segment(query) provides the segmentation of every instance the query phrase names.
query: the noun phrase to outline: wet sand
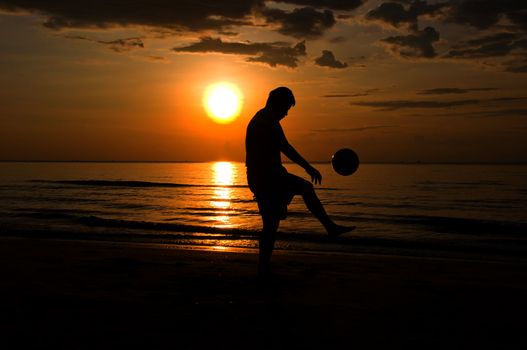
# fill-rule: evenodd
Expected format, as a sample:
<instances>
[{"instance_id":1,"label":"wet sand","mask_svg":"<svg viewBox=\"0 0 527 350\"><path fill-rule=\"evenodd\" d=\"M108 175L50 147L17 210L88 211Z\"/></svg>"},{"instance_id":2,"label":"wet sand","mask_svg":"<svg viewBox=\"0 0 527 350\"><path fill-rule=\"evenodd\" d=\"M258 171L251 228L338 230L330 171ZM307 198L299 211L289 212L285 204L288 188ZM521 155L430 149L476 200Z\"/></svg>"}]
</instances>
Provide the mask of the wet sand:
<instances>
[{"instance_id":1,"label":"wet sand","mask_svg":"<svg viewBox=\"0 0 527 350\"><path fill-rule=\"evenodd\" d=\"M255 277L257 255L250 252L208 251L176 248L164 245L100 242L1 238L0 243L0 317L4 349L22 348L113 349L127 347L189 349L234 349L372 348L376 347L441 349L493 347L498 348L525 348L527 341L525 333L525 316L527 312L527 259L470 259L380 254L322 254L279 252L273 257L275 275L273 280L264 283Z\"/></svg>"}]
</instances>

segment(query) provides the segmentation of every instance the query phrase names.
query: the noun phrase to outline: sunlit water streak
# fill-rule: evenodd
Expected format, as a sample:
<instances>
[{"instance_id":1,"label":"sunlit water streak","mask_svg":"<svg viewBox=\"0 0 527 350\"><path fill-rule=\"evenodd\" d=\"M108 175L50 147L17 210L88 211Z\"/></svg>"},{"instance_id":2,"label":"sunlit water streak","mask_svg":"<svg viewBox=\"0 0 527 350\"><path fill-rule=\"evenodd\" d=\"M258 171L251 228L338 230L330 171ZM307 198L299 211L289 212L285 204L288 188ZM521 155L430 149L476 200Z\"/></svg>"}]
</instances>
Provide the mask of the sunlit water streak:
<instances>
[{"instance_id":1,"label":"sunlit water streak","mask_svg":"<svg viewBox=\"0 0 527 350\"><path fill-rule=\"evenodd\" d=\"M246 185L245 168L242 163L226 162L205 163L0 163L0 228L3 235L18 232L69 232L72 237L80 234L98 239L118 235L120 239L162 239L181 244L203 244L222 247L227 246L254 247L261 222L253 196ZM283 249L345 249L362 244L396 245L400 242L449 242L454 245L478 242L523 242L527 226L527 166L513 165L425 165L363 164L357 173L348 177L337 176L328 164L317 164L323 175L323 184L316 189L328 212L340 223L359 226L354 233L335 243L328 242L322 227L307 211L301 199L295 197L290 207L288 219L281 223L278 246ZM287 165L291 172L304 176L302 169L292 165Z\"/></svg>"}]
</instances>

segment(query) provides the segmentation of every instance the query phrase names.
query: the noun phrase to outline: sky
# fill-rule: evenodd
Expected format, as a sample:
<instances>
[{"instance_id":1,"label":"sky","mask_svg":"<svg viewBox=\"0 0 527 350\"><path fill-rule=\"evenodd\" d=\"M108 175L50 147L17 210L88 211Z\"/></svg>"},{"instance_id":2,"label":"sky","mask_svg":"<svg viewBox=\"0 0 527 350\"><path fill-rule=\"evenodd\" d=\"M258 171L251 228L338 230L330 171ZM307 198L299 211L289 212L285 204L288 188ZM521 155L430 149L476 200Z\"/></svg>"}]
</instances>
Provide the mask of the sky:
<instances>
[{"instance_id":1,"label":"sky","mask_svg":"<svg viewBox=\"0 0 527 350\"><path fill-rule=\"evenodd\" d=\"M363 162L527 162L527 3L523 0L388 1L368 0L188 1L58 0L0 0L0 160L202 161L217 160L243 161L245 129L252 116L264 105L269 91L281 85L293 89L297 103L281 123L290 143L309 161L328 161L336 150L345 147L354 149ZM222 80L237 85L244 95L240 116L228 125L217 124L209 118L201 103L205 88Z\"/></svg>"}]
</instances>

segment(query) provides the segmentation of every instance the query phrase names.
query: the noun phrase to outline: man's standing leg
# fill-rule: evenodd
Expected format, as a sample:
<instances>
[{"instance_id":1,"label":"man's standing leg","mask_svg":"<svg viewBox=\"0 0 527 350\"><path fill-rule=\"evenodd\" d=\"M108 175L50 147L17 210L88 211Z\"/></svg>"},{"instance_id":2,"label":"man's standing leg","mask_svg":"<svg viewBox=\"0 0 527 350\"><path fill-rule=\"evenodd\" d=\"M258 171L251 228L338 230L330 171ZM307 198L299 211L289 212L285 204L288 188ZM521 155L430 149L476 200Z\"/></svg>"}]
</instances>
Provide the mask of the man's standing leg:
<instances>
[{"instance_id":1,"label":"man's standing leg","mask_svg":"<svg viewBox=\"0 0 527 350\"><path fill-rule=\"evenodd\" d=\"M278 217L271 215L262 215L263 229L259 241L259 260L258 273L260 277L264 277L270 275L270 262L273 249L276 237L276 233L278 229L280 221Z\"/></svg>"}]
</instances>

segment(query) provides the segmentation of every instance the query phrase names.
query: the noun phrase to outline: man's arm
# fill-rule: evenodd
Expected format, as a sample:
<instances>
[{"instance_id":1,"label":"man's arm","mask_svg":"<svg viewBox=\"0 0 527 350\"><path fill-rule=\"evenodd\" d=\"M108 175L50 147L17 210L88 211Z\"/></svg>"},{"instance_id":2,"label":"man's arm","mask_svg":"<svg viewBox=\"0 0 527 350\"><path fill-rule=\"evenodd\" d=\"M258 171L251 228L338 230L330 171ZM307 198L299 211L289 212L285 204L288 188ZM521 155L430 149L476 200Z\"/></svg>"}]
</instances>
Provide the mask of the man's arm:
<instances>
[{"instance_id":1,"label":"man's arm","mask_svg":"<svg viewBox=\"0 0 527 350\"><path fill-rule=\"evenodd\" d=\"M280 148L281 152L285 155L291 160L301 166L311 177L312 182L316 184L321 184L322 178L320 172L309 164L296 150L292 145L290 145L280 124L278 124L278 128Z\"/></svg>"},{"instance_id":2,"label":"man's arm","mask_svg":"<svg viewBox=\"0 0 527 350\"><path fill-rule=\"evenodd\" d=\"M293 146L291 146L286 139L284 144L283 142L281 149L282 153L286 156L292 161L296 163L300 166L305 169L305 170L311 177L312 182L316 184L321 184L322 178L320 172L309 164L296 150Z\"/></svg>"}]
</instances>

